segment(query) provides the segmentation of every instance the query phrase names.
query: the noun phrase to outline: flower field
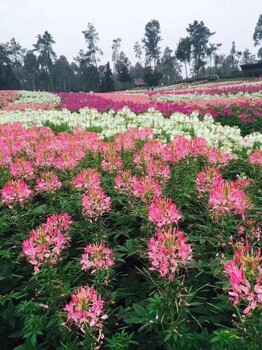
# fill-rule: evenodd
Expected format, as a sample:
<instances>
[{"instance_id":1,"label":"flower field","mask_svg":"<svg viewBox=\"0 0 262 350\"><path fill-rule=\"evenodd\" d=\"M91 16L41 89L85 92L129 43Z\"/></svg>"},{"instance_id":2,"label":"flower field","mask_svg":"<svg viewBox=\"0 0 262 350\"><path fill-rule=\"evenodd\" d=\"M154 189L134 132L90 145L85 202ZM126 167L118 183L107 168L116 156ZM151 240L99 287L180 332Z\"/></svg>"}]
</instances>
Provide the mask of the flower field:
<instances>
[{"instance_id":1,"label":"flower field","mask_svg":"<svg viewBox=\"0 0 262 350\"><path fill-rule=\"evenodd\" d=\"M262 177L262 80L258 81L209 84L170 90L97 94L55 94L40 92L0 91L0 188L1 192L0 249L1 260L0 283L0 349L31 350L129 349L140 350L261 349L262 337L262 260L261 245Z\"/></svg>"}]
</instances>

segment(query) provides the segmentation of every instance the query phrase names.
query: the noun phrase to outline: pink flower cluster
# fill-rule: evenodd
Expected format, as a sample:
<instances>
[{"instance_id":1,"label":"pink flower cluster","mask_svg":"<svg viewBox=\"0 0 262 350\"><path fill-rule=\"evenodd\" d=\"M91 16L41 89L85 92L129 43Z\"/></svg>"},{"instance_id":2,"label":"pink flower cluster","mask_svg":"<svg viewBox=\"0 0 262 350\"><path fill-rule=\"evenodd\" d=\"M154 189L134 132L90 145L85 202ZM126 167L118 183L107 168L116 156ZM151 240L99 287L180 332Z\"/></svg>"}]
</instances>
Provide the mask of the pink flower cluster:
<instances>
[{"instance_id":1,"label":"pink flower cluster","mask_svg":"<svg viewBox=\"0 0 262 350\"><path fill-rule=\"evenodd\" d=\"M55 173L51 172L46 172L44 173L40 173L40 175L36 182L36 191L40 193L48 193L52 194L61 189L62 185L63 184L59 181L58 177Z\"/></svg>"},{"instance_id":2,"label":"pink flower cluster","mask_svg":"<svg viewBox=\"0 0 262 350\"><path fill-rule=\"evenodd\" d=\"M52 103L48 102L45 102L41 103L37 103L17 104L12 104L6 105L3 109L3 111L7 112L16 111L21 111L32 110L36 111L41 110L41 111L46 110L51 110L55 109L56 106Z\"/></svg>"},{"instance_id":3,"label":"pink flower cluster","mask_svg":"<svg viewBox=\"0 0 262 350\"><path fill-rule=\"evenodd\" d=\"M105 242L101 242L99 243L95 243L87 245L82 256L82 259L80 263L82 266L82 270L87 271L91 270L91 274L95 273L98 270L107 270L111 268L115 264L113 256L113 251L105 245Z\"/></svg>"},{"instance_id":4,"label":"pink flower cluster","mask_svg":"<svg viewBox=\"0 0 262 350\"><path fill-rule=\"evenodd\" d=\"M157 232L155 237L150 239L148 254L151 261L152 266L150 270L159 272L160 276L164 278L168 276L170 281L174 281L174 275L177 271L181 265L186 265L188 261L192 260L192 248L191 244L187 243L187 238L185 238L184 234L176 228L170 228L166 229L159 229Z\"/></svg>"},{"instance_id":5,"label":"pink flower cluster","mask_svg":"<svg viewBox=\"0 0 262 350\"><path fill-rule=\"evenodd\" d=\"M39 273L42 266L48 263L56 264L60 257L62 252L68 245L70 241L70 238L68 234L71 229L71 222L72 224L71 216L67 214L59 214L50 216L46 222L30 232L30 238L23 242L23 252L24 256L28 259L29 263L33 265L35 273Z\"/></svg>"},{"instance_id":6,"label":"pink flower cluster","mask_svg":"<svg viewBox=\"0 0 262 350\"><path fill-rule=\"evenodd\" d=\"M91 169L86 169L77 175L76 179L73 180L72 183L74 187L81 191L84 190L90 190L93 188L99 188L101 183L100 177L100 173L95 169L89 168Z\"/></svg>"},{"instance_id":7,"label":"pink flower cluster","mask_svg":"<svg viewBox=\"0 0 262 350\"><path fill-rule=\"evenodd\" d=\"M65 310L68 314L67 318L67 322L70 326L75 324L83 333L90 332L94 335L98 332L97 342L101 345L101 341L104 337L102 330L102 322L109 317L104 313L104 302L99 294L98 295L95 289L88 286L80 287L71 297L71 301L65 306ZM96 349L100 348L99 344Z\"/></svg>"},{"instance_id":8,"label":"pink flower cluster","mask_svg":"<svg viewBox=\"0 0 262 350\"><path fill-rule=\"evenodd\" d=\"M82 213L91 223L97 220L97 218L107 213L111 210L111 198L107 196L101 186L100 173L95 169L89 168L91 169L86 169L79 173L75 179L71 183L75 188L81 191L86 191L82 198Z\"/></svg>"},{"instance_id":9,"label":"pink flower cluster","mask_svg":"<svg viewBox=\"0 0 262 350\"><path fill-rule=\"evenodd\" d=\"M229 261L225 266L225 273L229 276L230 288L229 294L236 307L241 301L245 305L247 305L243 312L244 314L248 314L257 308L262 306L262 268L261 263L262 259L260 250L256 253L252 250L249 244L240 244L236 246L236 252L233 260Z\"/></svg>"},{"instance_id":10,"label":"pink flower cluster","mask_svg":"<svg viewBox=\"0 0 262 350\"><path fill-rule=\"evenodd\" d=\"M249 158L249 162L252 164L262 166L262 150L257 150L251 154Z\"/></svg>"},{"instance_id":11,"label":"pink flower cluster","mask_svg":"<svg viewBox=\"0 0 262 350\"><path fill-rule=\"evenodd\" d=\"M179 210L178 209L171 199L165 198L161 198L151 204L149 208L149 221L156 225L159 229L160 228L174 224L178 224L178 222L182 217Z\"/></svg>"},{"instance_id":12,"label":"pink flower cluster","mask_svg":"<svg viewBox=\"0 0 262 350\"><path fill-rule=\"evenodd\" d=\"M6 106L8 106L8 104L13 102L17 99L19 98L19 93L15 91L9 90L11 91L5 90L7 91L0 91L0 109Z\"/></svg>"},{"instance_id":13,"label":"pink flower cluster","mask_svg":"<svg viewBox=\"0 0 262 350\"><path fill-rule=\"evenodd\" d=\"M19 204L17 205L22 206L32 197L33 192L27 184L22 180L17 180L15 181L8 181L2 190L2 194L1 198L3 203L7 204L10 209L12 209L15 204Z\"/></svg>"},{"instance_id":14,"label":"pink flower cluster","mask_svg":"<svg viewBox=\"0 0 262 350\"><path fill-rule=\"evenodd\" d=\"M11 175L15 178L23 178L27 180L31 180L34 178L35 172L35 168L32 162L24 158L18 158L17 160L10 165L10 171Z\"/></svg>"},{"instance_id":15,"label":"pink flower cluster","mask_svg":"<svg viewBox=\"0 0 262 350\"><path fill-rule=\"evenodd\" d=\"M82 214L91 222L96 221L98 217L99 217L107 213L111 210L111 201L110 197L107 196L102 188L94 188L86 192L82 199Z\"/></svg>"},{"instance_id":16,"label":"pink flower cluster","mask_svg":"<svg viewBox=\"0 0 262 350\"><path fill-rule=\"evenodd\" d=\"M175 95L193 94L208 95L221 95L221 94L225 95L232 94L230 95L241 93L251 93L260 92L262 88L262 84L258 79L257 81L243 82L244 81L234 82L229 82L217 83L207 86L199 85L201 86L193 86L190 88L186 88L178 90L168 91L169 90L159 92L159 90L153 94L161 95L169 93L173 93ZM256 82L256 84L253 83Z\"/></svg>"},{"instance_id":17,"label":"pink flower cluster","mask_svg":"<svg viewBox=\"0 0 262 350\"><path fill-rule=\"evenodd\" d=\"M149 108L154 108L162 113L166 116L170 116L172 113L179 112L187 114L191 114L194 110L194 108L186 106L182 104L165 103L153 101L143 96L135 98L126 97L127 95L118 93L114 94L104 94L72 93L60 93L57 95L63 99L60 105L61 109L66 109L72 111L78 111L86 107L97 110L100 112L105 112L110 110L114 110L116 112L126 107L130 108L134 113L142 113L147 112ZM209 113L216 115L215 111L209 108Z\"/></svg>"},{"instance_id":18,"label":"pink flower cluster","mask_svg":"<svg viewBox=\"0 0 262 350\"><path fill-rule=\"evenodd\" d=\"M251 202L243 190L245 188L251 183L247 180L225 181L222 177L218 169L209 168L207 167L200 173L198 175L196 182L196 186L199 192L200 198L205 194L209 195L209 199L208 203L210 208L210 212L214 215L215 219L218 220L229 213L234 213L240 215L245 222L246 214L247 210L252 208Z\"/></svg>"}]
</instances>

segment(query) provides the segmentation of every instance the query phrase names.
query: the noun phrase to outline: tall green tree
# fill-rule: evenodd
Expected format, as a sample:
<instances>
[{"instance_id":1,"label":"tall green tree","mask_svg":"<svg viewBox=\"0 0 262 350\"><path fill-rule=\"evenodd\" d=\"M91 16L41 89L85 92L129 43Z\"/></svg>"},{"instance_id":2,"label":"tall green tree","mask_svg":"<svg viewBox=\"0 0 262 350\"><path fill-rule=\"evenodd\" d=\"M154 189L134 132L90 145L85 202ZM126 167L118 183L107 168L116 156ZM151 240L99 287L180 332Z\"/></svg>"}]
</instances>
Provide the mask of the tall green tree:
<instances>
[{"instance_id":1,"label":"tall green tree","mask_svg":"<svg viewBox=\"0 0 262 350\"><path fill-rule=\"evenodd\" d=\"M95 65L91 64L89 57L84 51L85 50L80 50L77 57L75 59L79 66L79 80L81 87L81 91L87 92L88 91L97 91L99 90L100 82L98 69Z\"/></svg>"},{"instance_id":2,"label":"tall green tree","mask_svg":"<svg viewBox=\"0 0 262 350\"><path fill-rule=\"evenodd\" d=\"M138 60L139 64L142 65L142 58L143 52L142 45L138 42L140 41L136 41L134 45L134 48L135 56Z\"/></svg>"},{"instance_id":3,"label":"tall green tree","mask_svg":"<svg viewBox=\"0 0 262 350\"><path fill-rule=\"evenodd\" d=\"M129 68L130 68L131 63L126 55L123 51L121 51L119 57L118 61L116 63L116 69L118 76L118 80L122 83L124 84L124 88L126 87L126 83L130 82L131 81L130 72Z\"/></svg>"},{"instance_id":4,"label":"tall green tree","mask_svg":"<svg viewBox=\"0 0 262 350\"><path fill-rule=\"evenodd\" d=\"M73 71L67 59L64 55L61 55L56 61L54 67L55 91L60 91L66 92L71 90L71 83L73 76Z\"/></svg>"},{"instance_id":5,"label":"tall green tree","mask_svg":"<svg viewBox=\"0 0 262 350\"><path fill-rule=\"evenodd\" d=\"M209 59L209 74L211 74L212 64L212 60L214 60L214 58L216 54L216 53L221 46L222 45L221 43L217 44L214 44L210 43L207 48L206 53L206 54Z\"/></svg>"},{"instance_id":6,"label":"tall green tree","mask_svg":"<svg viewBox=\"0 0 262 350\"><path fill-rule=\"evenodd\" d=\"M101 84L101 92L107 92L114 91L114 84L113 75L112 71L110 67L110 63L108 61L107 63L104 67L103 72L103 78Z\"/></svg>"},{"instance_id":7,"label":"tall green tree","mask_svg":"<svg viewBox=\"0 0 262 350\"><path fill-rule=\"evenodd\" d=\"M186 79L188 78L187 63L190 65L191 57L191 45L192 47L191 41L189 37L185 37L187 38L181 38L177 46L175 53L176 57L179 61L184 63L185 67Z\"/></svg>"},{"instance_id":8,"label":"tall green tree","mask_svg":"<svg viewBox=\"0 0 262 350\"><path fill-rule=\"evenodd\" d=\"M12 69L12 64L9 56L10 52L9 51L9 47L8 43L1 43L0 46L0 89L16 89L19 83L16 78L14 73Z\"/></svg>"},{"instance_id":9,"label":"tall green tree","mask_svg":"<svg viewBox=\"0 0 262 350\"><path fill-rule=\"evenodd\" d=\"M121 43L122 39L120 38L118 38L113 40L113 43L111 49L112 47L112 54L113 70L113 75L115 72L116 68L116 64L119 59Z\"/></svg>"},{"instance_id":10,"label":"tall green tree","mask_svg":"<svg viewBox=\"0 0 262 350\"><path fill-rule=\"evenodd\" d=\"M38 61L36 56L32 50L28 50L26 54L24 60L24 71L26 82L26 88L29 90L36 90L38 86L39 66Z\"/></svg>"},{"instance_id":11,"label":"tall green tree","mask_svg":"<svg viewBox=\"0 0 262 350\"><path fill-rule=\"evenodd\" d=\"M180 65L179 64L172 50L167 46L165 49L161 58L160 64L162 76L161 81L162 84L167 85L173 84L178 81L182 80L181 71Z\"/></svg>"},{"instance_id":12,"label":"tall green tree","mask_svg":"<svg viewBox=\"0 0 262 350\"><path fill-rule=\"evenodd\" d=\"M249 49L246 49L243 51L241 63L244 64L250 64L255 62L255 55L251 53Z\"/></svg>"},{"instance_id":13,"label":"tall green tree","mask_svg":"<svg viewBox=\"0 0 262 350\"><path fill-rule=\"evenodd\" d=\"M84 34L84 35L87 46L86 58L89 65L93 65L97 68L99 60L100 62L99 55L103 55L103 51L99 48L97 44L99 40L99 36L93 24L89 23L88 22L87 30L81 32Z\"/></svg>"},{"instance_id":14,"label":"tall green tree","mask_svg":"<svg viewBox=\"0 0 262 350\"><path fill-rule=\"evenodd\" d=\"M145 25L145 35L143 39L142 40L144 47L145 50L146 64L151 66L156 67L158 61L160 57L161 50L159 44L162 39L161 40L160 32L161 34L160 28L160 24L158 20L153 19Z\"/></svg>"},{"instance_id":15,"label":"tall green tree","mask_svg":"<svg viewBox=\"0 0 262 350\"><path fill-rule=\"evenodd\" d=\"M143 78L148 87L154 87L158 85L162 77L162 73L157 69L153 68L149 66L147 67L145 67L144 70Z\"/></svg>"},{"instance_id":16,"label":"tall green tree","mask_svg":"<svg viewBox=\"0 0 262 350\"><path fill-rule=\"evenodd\" d=\"M9 58L11 62L12 70L14 73L18 82L19 82L19 88L22 87L24 81L23 70L23 64L24 58L26 51L26 49L21 46L15 39L16 38L13 38L7 43L8 47L8 52Z\"/></svg>"},{"instance_id":17,"label":"tall green tree","mask_svg":"<svg viewBox=\"0 0 262 350\"><path fill-rule=\"evenodd\" d=\"M34 49L32 50L38 53L38 61L40 68L40 73L39 73L41 88L51 91L53 90L53 65L55 58L56 60L56 55L53 49L53 45L55 42L51 34L46 30L43 35L37 34L37 43L33 45Z\"/></svg>"},{"instance_id":18,"label":"tall green tree","mask_svg":"<svg viewBox=\"0 0 262 350\"><path fill-rule=\"evenodd\" d=\"M253 35L254 45L256 46L260 45L260 44L262 40L262 14L260 14L258 21L256 25L255 30ZM258 51L258 58L262 59L262 46Z\"/></svg>"},{"instance_id":19,"label":"tall green tree","mask_svg":"<svg viewBox=\"0 0 262 350\"><path fill-rule=\"evenodd\" d=\"M212 32L205 26L203 21L198 22L196 19L191 25L190 23L187 29L186 29L189 35L189 38L191 42L192 48L192 54L194 62L194 67L193 65L195 77L198 77L200 69L206 65L205 59L207 51L207 45L211 36L215 34L215 32Z\"/></svg>"}]
</instances>

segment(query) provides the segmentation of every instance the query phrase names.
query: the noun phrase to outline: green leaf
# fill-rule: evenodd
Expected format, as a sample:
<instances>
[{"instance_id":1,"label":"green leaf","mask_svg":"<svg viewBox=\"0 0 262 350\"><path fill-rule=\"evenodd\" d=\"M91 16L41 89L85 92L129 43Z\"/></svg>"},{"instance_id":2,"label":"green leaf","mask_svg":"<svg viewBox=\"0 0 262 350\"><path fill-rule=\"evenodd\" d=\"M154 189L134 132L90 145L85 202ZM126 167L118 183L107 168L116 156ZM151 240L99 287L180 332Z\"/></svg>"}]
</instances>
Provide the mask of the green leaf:
<instances>
[{"instance_id":1,"label":"green leaf","mask_svg":"<svg viewBox=\"0 0 262 350\"><path fill-rule=\"evenodd\" d=\"M134 309L137 314L143 318L147 315L147 310L142 306L138 304L135 304L134 302L133 307Z\"/></svg>"}]
</instances>

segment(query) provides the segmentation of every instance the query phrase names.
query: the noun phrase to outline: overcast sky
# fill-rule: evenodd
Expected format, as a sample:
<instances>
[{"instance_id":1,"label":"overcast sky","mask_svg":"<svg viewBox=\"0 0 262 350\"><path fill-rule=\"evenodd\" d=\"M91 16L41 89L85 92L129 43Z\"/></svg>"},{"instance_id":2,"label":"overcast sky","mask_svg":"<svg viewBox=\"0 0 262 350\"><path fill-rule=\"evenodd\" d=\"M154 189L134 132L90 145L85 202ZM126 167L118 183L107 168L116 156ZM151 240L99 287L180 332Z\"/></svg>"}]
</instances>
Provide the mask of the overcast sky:
<instances>
[{"instance_id":1,"label":"overcast sky","mask_svg":"<svg viewBox=\"0 0 262 350\"><path fill-rule=\"evenodd\" d=\"M248 47L252 52L257 53L257 48L254 48L252 38L257 20L262 11L262 0L140 0L62 0L0 0L0 42L9 41L13 36L24 47L31 49L37 34L43 34L46 29L52 34L55 41L54 49L58 55L64 54L70 61L75 57L80 49L85 47L84 37L81 31L86 30L88 21L93 23L99 34L100 39L99 44L104 53L101 63L111 60L111 50L112 40L118 37L122 38L122 49L133 63L135 59L133 48L135 42L144 36L145 24L152 19L156 19L160 21L162 41L161 48L168 46L174 50L180 38L187 36L186 27L195 20L202 21L212 31L217 33L210 39L215 43L223 43L220 53L228 53L234 40L236 44L236 50L243 50Z\"/></svg>"}]
</instances>

